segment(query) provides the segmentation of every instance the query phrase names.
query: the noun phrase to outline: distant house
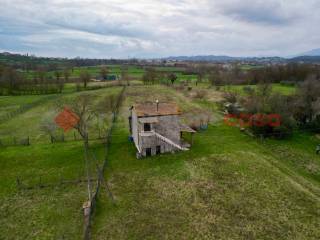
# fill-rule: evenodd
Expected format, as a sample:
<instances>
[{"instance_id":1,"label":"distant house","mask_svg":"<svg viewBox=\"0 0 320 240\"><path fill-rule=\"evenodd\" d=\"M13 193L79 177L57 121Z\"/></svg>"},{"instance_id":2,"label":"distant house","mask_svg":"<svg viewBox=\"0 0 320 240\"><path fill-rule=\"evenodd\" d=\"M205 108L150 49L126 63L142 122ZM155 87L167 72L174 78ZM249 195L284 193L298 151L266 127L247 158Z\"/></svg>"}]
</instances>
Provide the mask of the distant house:
<instances>
[{"instance_id":1,"label":"distant house","mask_svg":"<svg viewBox=\"0 0 320 240\"><path fill-rule=\"evenodd\" d=\"M118 80L118 79L117 75L111 74L107 75L106 77L98 76L95 78L95 80L100 82L103 81L113 81Z\"/></svg>"},{"instance_id":2,"label":"distant house","mask_svg":"<svg viewBox=\"0 0 320 240\"><path fill-rule=\"evenodd\" d=\"M131 107L130 111L131 111L129 119L130 131L133 140L137 149L137 157L149 156L169 152L189 150L190 144L182 141L182 132L189 132L192 136L195 131L188 126L180 123L180 118L181 112L176 104L172 103L161 103L158 102L154 103L150 103L138 104Z\"/></svg>"}]
</instances>

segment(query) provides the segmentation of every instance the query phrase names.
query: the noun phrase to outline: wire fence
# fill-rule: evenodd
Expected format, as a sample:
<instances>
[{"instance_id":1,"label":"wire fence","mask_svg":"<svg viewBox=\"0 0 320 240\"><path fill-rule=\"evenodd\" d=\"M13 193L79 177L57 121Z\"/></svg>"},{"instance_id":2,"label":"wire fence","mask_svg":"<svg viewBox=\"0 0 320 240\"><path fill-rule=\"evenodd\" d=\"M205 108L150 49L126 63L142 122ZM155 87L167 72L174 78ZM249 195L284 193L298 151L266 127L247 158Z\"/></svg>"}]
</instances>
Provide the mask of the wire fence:
<instances>
[{"instance_id":1,"label":"wire fence","mask_svg":"<svg viewBox=\"0 0 320 240\"><path fill-rule=\"evenodd\" d=\"M59 143L78 142L83 141L83 140L80 135L76 132L73 133L75 134L69 134L65 135L64 133L55 135L42 136L40 139L35 136L21 136L15 137L17 136L0 137L0 147L21 146L28 146L36 144L54 144ZM107 135L106 134L102 134L103 130L101 133L97 134L89 135L89 140L91 141L100 140L105 141L107 137Z\"/></svg>"},{"instance_id":2,"label":"wire fence","mask_svg":"<svg viewBox=\"0 0 320 240\"><path fill-rule=\"evenodd\" d=\"M113 197L111 192L106 181L104 179L104 171L107 165L108 161L108 153L111 142L112 134L117 117L119 109L123 100L124 94L126 87L124 86L118 98L114 108L112 112L113 112L113 115L111 125L108 130L106 135L105 148L105 158L103 163L101 167L97 166L97 175L98 175L96 187L92 195L91 199L83 205L84 219L84 240L89 240L90 238L91 224L97 201L99 193L101 189L101 186L104 186L112 200L113 202Z\"/></svg>"},{"instance_id":3,"label":"wire fence","mask_svg":"<svg viewBox=\"0 0 320 240\"><path fill-rule=\"evenodd\" d=\"M4 114L0 115L0 124L10 120L11 119L17 116L26 112L31 109L40 105L46 102L58 97L58 95L54 94L55 95L50 95L46 97L43 97L37 101L35 101L31 103L19 106L17 109L10 111Z\"/></svg>"},{"instance_id":4,"label":"wire fence","mask_svg":"<svg viewBox=\"0 0 320 240\"><path fill-rule=\"evenodd\" d=\"M53 178L47 178L43 176L33 177L27 178L29 177L23 177L17 176L16 179L16 187L18 191L25 190L29 190L47 188L51 188L63 186L68 185L74 185L86 183L87 183L89 179L83 178L82 174L79 174L79 177L76 178L64 177L61 175L57 177ZM90 178L89 182L95 182L98 180L95 178Z\"/></svg>"},{"instance_id":5,"label":"wire fence","mask_svg":"<svg viewBox=\"0 0 320 240\"><path fill-rule=\"evenodd\" d=\"M83 206L83 212L84 224L83 237L85 240L89 240L92 220L94 214L99 193L101 191L101 187L106 190L110 198L114 201L113 196L107 183L104 178L104 173L108 160L108 152L111 142L112 134L119 110L123 99L126 86L123 87L112 110L111 123L106 131L102 130L98 137L94 136L88 140L103 140L105 151L103 162L98 162L95 156L91 151L93 160L92 158L90 169L96 168L96 171L91 171L91 178L84 177L82 169L79 171L79 175L73 173L72 176L68 175L63 176L63 174L30 176L16 176L15 184L18 191L38 190L48 188L54 188L72 185L90 184L93 188L91 197ZM29 136L16 137L0 138L0 146L18 146L16 145L27 146L33 144L33 138ZM63 134L54 136L46 136L47 140L46 143L51 143L53 144L63 142L84 141L76 132L72 137L68 136L67 137ZM38 144L39 142L35 140L34 144Z\"/></svg>"}]
</instances>

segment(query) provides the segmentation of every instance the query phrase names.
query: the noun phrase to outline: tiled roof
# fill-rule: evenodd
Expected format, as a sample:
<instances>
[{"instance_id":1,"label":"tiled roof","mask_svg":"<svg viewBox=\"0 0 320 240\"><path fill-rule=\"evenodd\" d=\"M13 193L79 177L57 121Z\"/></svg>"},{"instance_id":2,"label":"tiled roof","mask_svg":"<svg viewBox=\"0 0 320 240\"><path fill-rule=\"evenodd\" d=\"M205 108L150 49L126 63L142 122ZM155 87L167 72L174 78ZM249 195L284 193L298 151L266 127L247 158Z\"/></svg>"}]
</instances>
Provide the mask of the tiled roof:
<instances>
[{"instance_id":1,"label":"tiled roof","mask_svg":"<svg viewBox=\"0 0 320 240\"><path fill-rule=\"evenodd\" d=\"M197 132L188 126L184 124L180 124L180 131L182 132L186 132L195 133Z\"/></svg>"},{"instance_id":2,"label":"tiled roof","mask_svg":"<svg viewBox=\"0 0 320 240\"><path fill-rule=\"evenodd\" d=\"M136 113L138 117L158 116L175 115L179 115L182 113L181 112L178 106L174 103L158 103L158 108L156 103L147 103L143 104L138 104L133 107L133 108Z\"/></svg>"}]
</instances>

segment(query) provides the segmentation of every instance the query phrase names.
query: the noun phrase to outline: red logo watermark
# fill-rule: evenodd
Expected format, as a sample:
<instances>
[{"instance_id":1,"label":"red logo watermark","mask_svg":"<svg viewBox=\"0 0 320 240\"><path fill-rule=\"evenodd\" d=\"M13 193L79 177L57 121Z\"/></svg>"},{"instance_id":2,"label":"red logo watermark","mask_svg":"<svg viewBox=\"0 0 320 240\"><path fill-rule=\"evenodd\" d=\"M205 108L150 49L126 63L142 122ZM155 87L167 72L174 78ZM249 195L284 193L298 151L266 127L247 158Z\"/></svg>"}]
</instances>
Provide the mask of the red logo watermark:
<instances>
[{"instance_id":1,"label":"red logo watermark","mask_svg":"<svg viewBox=\"0 0 320 240\"><path fill-rule=\"evenodd\" d=\"M273 127L277 127L281 126L281 116L278 114L263 114L257 113L259 114L253 114L242 113L238 114L229 114L225 115L224 119L224 123L229 126L238 126L243 128L246 127L253 127L251 126L260 127L268 126Z\"/></svg>"},{"instance_id":2,"label":"red logo watermark","mask_svg":"<svg viewBox=\"0 0 320 240\"><path fill-rule=\"evenodd\" d=\"M66 132L75 127L78 123L80 119L72 110L66 107L65 107L63 111L58 114L55 119L56 124L60 127Z\"/></svg>"}]
</instances>

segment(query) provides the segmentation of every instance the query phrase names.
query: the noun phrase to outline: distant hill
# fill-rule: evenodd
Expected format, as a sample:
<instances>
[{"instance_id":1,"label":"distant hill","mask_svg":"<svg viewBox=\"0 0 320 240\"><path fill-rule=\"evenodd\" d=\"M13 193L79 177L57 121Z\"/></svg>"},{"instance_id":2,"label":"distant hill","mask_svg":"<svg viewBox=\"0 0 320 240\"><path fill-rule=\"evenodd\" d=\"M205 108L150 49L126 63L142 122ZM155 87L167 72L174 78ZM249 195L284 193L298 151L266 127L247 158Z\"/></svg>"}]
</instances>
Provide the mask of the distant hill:
<instances>
[{"instance_id":1,"label":"distant hill","mask_svg":"<svg viewBox=\"0 0 320 240\"><path fill-rule=\"evenodd\" d=\"M320 63L320 56L297 56L299 57L295 57L288 60L290 62L297 62L312 63Z\"/></svg>"},{"instance_id":2,"label":"distant hill","mask_svg":"<svg viewBox=\"0 0 320 240\"><path fill-rule=\"evenodd\" d=\"M216 61L234 61L238 59L239 58L234 57L224 56L206 55L200 55L196 56L171 56L165 59L168 60L185 61L209 61L207 62Z\"/></svg>"},{"instance_id":3,"label":"distant hill","mask_svg":"<svg viewBox=\"0 0 320 240\"><path fill-rule=\"evenodd\" d=\"M56 69L63 68L67 66L78 66L76 67L85 66L90 66L110 64L137 64L138 60L136 59L125 60L121 59L86 59L76 58L70 59L64 58L60 58L38 57L30 55L15 54L7 52L2 52L4 53L0 53L0 64L3 63L12 66L17 69L36 69L39 65L47 67L49 69ZM302 55L298 55L292 58L272 57L236 57L221 55L207 55L185 56L172 56L159 59L162 60L180 61L199 62L212 62L219 63L240 62L252 64L252 63L263 64L274 64L292 62L317 63L320 63L320 49L315 49Z\"/></svg>"},{"instance_id":4,"label":"distant hill","mask_svg":"<svg viewBox=\"0 0 320 240\"><path fill-rule=\"evenodd\" d=\"M2 52L0 55L0 64L4 64L9 65L17 69L27 69L32 70L36 69L40 66L46 67L47 70L53 70L62 69L66 67L72 67L91 66L111 64L120 64L128 62L128 60L106 59L95 59L75 58L71 59L65 58L43 57L39 57L31 55L18 54L7 52ZM135 61L134 59L129 61Z\"/></svg>"},{"instance_id":5,"label":"distant hill","mask_svg":"<svg viewBox=\"0 0 320 240\"><path fill-rule=\"evenodd\" d=\"M196 56L173 56L166 58L163 59L165 60L184 61L194 61L213 62L231 62L236 61L255 62L283 62L287 61L283 58L279 57L236 57L226 56L206 55L200 55Z\"/></svg>"},{"instance_id":6,"label":"distant hill","mask_svg":"<svg viewBox=\"0 0 320 240\"><path fill-rule=\"evenodd\" d=\"M164 60L182 61L199 62L217 62L221 63L228 62L237 62L242 61L240 62L255 63L262 63L260 64L270 63L274 64L281 63L293 62L316 63L320 63L320 49L316 49L311 51L310 50L309 54L315 54L313 55L298 55L295 57L290 58L274 57L242 57L220 56L210 55L188 56L175 56L177 57L172 56L167 58L162 59ZM319 51L319 55L315 55L318 53Z\"/></svg>"},{"instance_id":7,"label":"distant hill","mask_svg":"<svg viewBox=\"0 0 320 240\"><path fill-rule=\"evenodd\" d=\"M319 56L320 58L320 48L316 49L314 49L310 51L300 54L298 55L301 56Z\"/></svg>"}]
</instances>

